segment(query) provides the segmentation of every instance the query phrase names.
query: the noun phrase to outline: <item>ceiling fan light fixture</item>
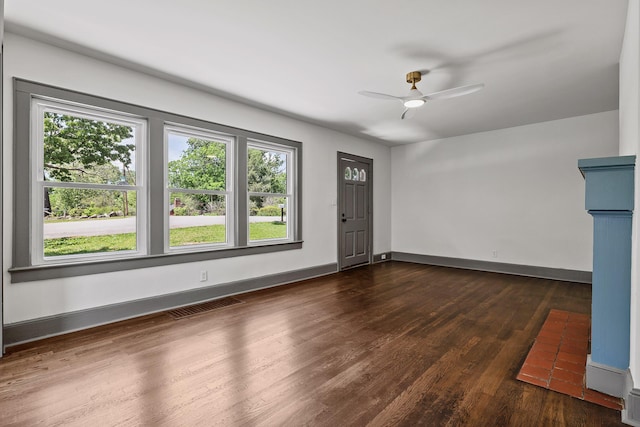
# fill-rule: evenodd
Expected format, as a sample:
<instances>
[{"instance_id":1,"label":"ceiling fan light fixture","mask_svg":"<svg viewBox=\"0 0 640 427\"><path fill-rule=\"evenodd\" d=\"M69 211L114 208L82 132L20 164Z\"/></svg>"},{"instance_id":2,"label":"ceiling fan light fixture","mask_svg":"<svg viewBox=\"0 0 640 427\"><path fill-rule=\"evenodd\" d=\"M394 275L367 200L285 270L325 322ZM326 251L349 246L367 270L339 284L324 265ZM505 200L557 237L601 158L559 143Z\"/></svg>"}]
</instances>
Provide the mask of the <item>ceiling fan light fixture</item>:
<instances>
[{"instance_id":1,"label":"ceiling fan light fixture","mask_svg":"<svg viewBox=\"0 0 640 427\"><path fill-rule=\"evenodd\" d=\"M421 106L425 103L425 98L424 100L423 95L415 86L415 81L419 81L419 77L417 80L413 81L412 87L407 96L403 98L403 105L407 108L417 108Z\"/></svg>"},{"instance_id":2,"label":"ceiling fan light fixture","mask_svg":"<svg viewBox=\"0 0 640 427\"><path fill-rule=\"evenodd\" d=\"M405 100L403 104L407 108L417 108L421 106L425 103L425 99L407 99L409 100Z\"/></svg>"}]
</instances>

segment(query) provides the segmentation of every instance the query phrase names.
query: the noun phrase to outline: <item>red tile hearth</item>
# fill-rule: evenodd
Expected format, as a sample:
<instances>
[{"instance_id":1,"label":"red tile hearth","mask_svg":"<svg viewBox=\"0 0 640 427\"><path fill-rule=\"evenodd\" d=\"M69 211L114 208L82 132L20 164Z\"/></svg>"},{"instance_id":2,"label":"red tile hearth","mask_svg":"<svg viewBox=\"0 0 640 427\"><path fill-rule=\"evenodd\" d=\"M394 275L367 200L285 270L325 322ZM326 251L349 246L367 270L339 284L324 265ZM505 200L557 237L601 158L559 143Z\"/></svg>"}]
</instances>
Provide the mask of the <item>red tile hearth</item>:
<instances>
[{"instance_id":1,"label":"red tile hearth","mask_svg":"<svg viewBox=\"0 0 640 427\"><path fill-rule=\"evenodd\" d=\"M590 333L590 319L588 315L558 310L551 310L536 339L517 377L518 380L565 394L606 407L618 410L622 410L622 400L590 389L585 388L585 371Z\"/></svg>"}]
</instances>

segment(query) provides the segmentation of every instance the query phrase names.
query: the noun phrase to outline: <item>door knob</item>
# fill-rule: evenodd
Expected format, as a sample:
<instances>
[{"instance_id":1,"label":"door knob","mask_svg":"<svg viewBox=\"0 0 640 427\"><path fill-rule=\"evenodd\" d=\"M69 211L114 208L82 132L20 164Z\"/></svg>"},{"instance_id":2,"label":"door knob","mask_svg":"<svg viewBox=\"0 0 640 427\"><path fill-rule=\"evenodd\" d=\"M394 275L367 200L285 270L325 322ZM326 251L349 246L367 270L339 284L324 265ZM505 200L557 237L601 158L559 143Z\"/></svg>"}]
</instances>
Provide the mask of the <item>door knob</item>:
<instances>
[{"instance_id":1,"label":"door knob","mask_svg":"<svg viewBox=\"0 0 640 427\"><path fill-rule=\"evenodd\" d=\"M347 218L345 218L345 214L343 212L342 214L342 222L346 222L347 220Z\"/></svg>"}]
</instances>

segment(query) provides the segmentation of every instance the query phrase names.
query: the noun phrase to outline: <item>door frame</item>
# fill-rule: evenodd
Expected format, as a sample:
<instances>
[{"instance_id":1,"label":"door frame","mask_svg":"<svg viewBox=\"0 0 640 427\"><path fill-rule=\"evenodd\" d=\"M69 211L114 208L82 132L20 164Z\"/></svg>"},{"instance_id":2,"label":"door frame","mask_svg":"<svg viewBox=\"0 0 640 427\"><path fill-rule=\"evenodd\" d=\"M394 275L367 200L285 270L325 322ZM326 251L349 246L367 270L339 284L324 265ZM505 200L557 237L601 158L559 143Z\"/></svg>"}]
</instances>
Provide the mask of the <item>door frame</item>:
<instances>
[{"instance_id":1,"label":"door frame","mask_svg":"<svg viewBox=\"0 0 640 427\"><path fill-rule=\"evenodd\" d=\"M342 237L342 225L341 216L343 201L343 189L342 182L344 174L340 166L341 159L346 159L368 164L368 204L367 208L368 226L367 235L369 248L368 247L369 258L367 264L360 264L349 268L354 268L359 266L372 264L373 260L373 174L373 159L368 158L348 153L337 151L337 192L336 213L338 257L338 270L340 271L344 269L342 265L343 256Z\"/></svg>"},{"instance_id":2,"label":"door frame","mask_svg":"<svg viewBox=\"0 0 640 427\"><path fill-rule=\"evenodd\" d=\"M0 235L4 243L4 228L3 224L4 220L3 185L3 178L4 170L2 166L4 155L4 141L3 137L4 125L4 113L3 104L0 102ZM2 358L4 353L4 335L3 337L4 323L4 258L3 247L0 245L0 263L2 266L2 275L0 279L0 358ZM3 99L4 89L3 81L4 75L3 59L4 41L4 0L0 0L0 95Z\"/></svg>"}]
</instances>

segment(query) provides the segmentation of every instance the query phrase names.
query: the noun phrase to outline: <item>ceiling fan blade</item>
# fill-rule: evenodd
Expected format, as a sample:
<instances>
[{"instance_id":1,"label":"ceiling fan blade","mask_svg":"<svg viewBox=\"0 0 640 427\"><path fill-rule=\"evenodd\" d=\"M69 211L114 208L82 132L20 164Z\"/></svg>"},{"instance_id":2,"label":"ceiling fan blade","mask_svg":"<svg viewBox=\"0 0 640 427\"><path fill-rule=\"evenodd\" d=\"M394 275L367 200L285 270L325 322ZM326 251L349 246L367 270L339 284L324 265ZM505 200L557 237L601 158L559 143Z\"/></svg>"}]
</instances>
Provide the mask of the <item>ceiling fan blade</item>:
<instances>
[{"instance_id":1,"label":"ceiling fan blade","mask_svg":"<svg viewBox=\"0 0 640 427\"><path fill-rule=\"evenodd\" d=\"M443 99L447 99L465 95L473 93L482 89L486 85L482 84L475 84L458 87L445 90L425 95L423 98L429 100Z\"/></svg>"},{"instance_id":2,"label":"ceiling fan blade","mask_svg":"<svg viewBox=\"0 0 640 427\"><path fill-rule=\"evenodd\" d=\"M398 100L402 101L402 98L400 97L395 96L381 93L366 91L359 91L358 93L361 95L373 98L383 99L394 100Z\"/></svg>"},{"instance_id":3,"label":"ceiling fan blade","mask_svg":"<svg viewBox=\"0 0 640 427\"><path fill-rule=\"evenodd\" d=\"M401 117L402 120L411 119L415 114L415 108L406 108L402 114Z\"/></svg>"}]
</instances>

